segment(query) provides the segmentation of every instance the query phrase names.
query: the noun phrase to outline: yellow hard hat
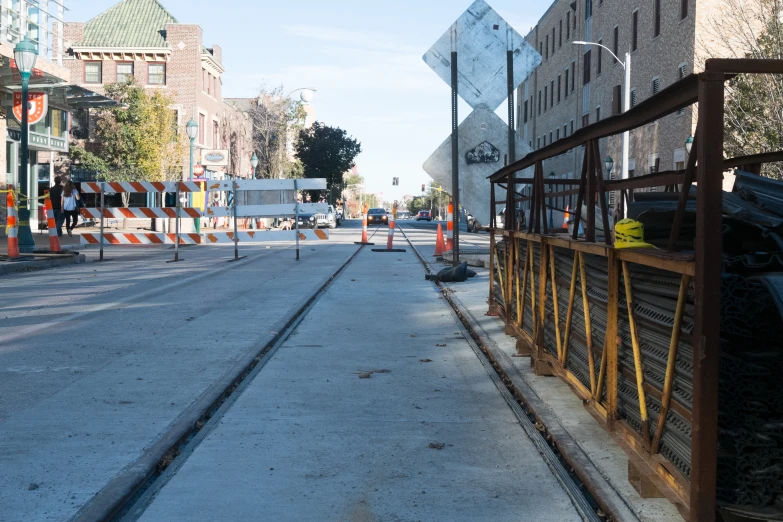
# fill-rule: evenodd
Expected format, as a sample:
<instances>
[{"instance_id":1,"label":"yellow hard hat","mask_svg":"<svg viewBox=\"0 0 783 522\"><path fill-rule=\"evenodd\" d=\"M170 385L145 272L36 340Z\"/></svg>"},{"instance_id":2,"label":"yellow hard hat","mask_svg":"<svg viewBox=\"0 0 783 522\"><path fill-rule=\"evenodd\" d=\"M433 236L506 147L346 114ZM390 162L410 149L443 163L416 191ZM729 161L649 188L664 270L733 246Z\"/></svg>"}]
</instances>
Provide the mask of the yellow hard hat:
<instances>
[{"instance_id":1,"label":"yellow hard hat","mask_svg":"<svg viewBox=\"0 0 783 522\"><path fill-rule=\"evenodd\" d=\"M644 241L644 225L640 222L630 219L624 219L615 224L615 238L614 247L618 249L625 248L655 248L654 246Z\"/></svg>"}]
</instances>

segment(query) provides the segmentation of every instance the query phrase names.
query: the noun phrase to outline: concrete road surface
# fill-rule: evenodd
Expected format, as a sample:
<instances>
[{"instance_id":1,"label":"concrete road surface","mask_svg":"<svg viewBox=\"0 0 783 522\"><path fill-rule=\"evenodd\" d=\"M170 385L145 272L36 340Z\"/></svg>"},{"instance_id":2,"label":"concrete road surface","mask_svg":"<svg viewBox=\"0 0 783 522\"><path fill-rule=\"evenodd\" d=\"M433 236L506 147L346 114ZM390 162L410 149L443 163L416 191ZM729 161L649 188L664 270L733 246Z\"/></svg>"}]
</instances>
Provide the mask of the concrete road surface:
<instances>
[{"instance_id":1,"label":"concrete road surface","mask_svg":"<svg viewBox=\"0 0 783 522\"><path fill-rule=\"evenodd\" d=\"M141 519L146 522L159 521L265 520L430 521L571 521L580 519L570 501L539 455L455 324L449 308L432 284L423 280L424 271L410 249L404 254L373 253L366 248L338 279L184 465L163 488Z\"/></svg>"}]
</instances>

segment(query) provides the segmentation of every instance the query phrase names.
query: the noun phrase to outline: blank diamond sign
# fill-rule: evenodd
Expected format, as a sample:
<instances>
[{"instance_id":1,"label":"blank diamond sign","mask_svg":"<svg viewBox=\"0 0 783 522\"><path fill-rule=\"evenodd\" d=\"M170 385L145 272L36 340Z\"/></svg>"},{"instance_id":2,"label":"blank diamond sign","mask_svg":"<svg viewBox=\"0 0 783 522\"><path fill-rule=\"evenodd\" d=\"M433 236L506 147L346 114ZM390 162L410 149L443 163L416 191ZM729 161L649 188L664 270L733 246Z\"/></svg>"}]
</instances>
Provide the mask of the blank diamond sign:
<instances>
[{"instance_id":1,"label":"blank diamond sign","mask_svg":"<svg viewBox=\"0 0 783 522\"><path fill-rule=\"evenodd\" d=\"M541 62L541 56L495 11L483 0L476 0L455 23L458 59L458 81L459 95L474 109L483 105L493 110L500 106L507 97L506 51L510 48L514 52L514 89L519 86ZM451 85L451 40L452 28L450 28L422 58L447 84Z\"/></svg>"}]
</instances>

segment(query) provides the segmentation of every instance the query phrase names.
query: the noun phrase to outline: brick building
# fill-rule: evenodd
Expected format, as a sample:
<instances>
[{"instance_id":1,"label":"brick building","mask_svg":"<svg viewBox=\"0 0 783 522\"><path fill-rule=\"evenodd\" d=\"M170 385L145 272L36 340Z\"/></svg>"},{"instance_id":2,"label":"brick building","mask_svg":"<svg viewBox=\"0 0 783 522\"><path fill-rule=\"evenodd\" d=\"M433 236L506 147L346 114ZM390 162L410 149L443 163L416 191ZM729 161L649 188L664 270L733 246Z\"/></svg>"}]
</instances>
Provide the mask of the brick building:
<instances>
[{"instance_id":1,"label":"brick building","mask_svg":"<svg viewBox=\"0 0 783 522\"><path fill-rule=\"evenodd\" d=\"M598 46L574 45L574 41L601 42L623 61L626 51L631 53L631 107L697 70L705 57L698 44L711 16L718 12L722 0L563 0L556 0L525 38L542 55L542 64L518 90L519 107L518 120L520 136L534 149L542 147L602 118L622 112L624 67ZM630 133L629 175L650 173L656 170L684 169L688 155L684 142L695 132L696 114L690 107ZM543 164L545 177L574 178L581 174L582 150L572 150ZM601 140L601 153L614 159L613 177L620 177L622 170L622 135ZM574 198L554 202L557 209L576 202Z\"/></svg>"},{"instance_id":2,"label":"brick building","mask_svg":"<svg viewBox=\"0 0 783 522\"><path fill-rule=\"evenodd\" d=\"M217 44L208 48L203 45L203 31L199 25L179 23L157 0L123 0L87 22L68 22L64 24L64 50L63 65L69 69L73 81L98 92L104 92L104 85L123 81L130 76L147 89L163 89L170 92L176 101L172 108L177 112L178 125L183 133L185 125L192 117L199 125L195 144L197 149L196 160L199 161L201 151L224 149L230 150L230 164L226 167L215 167L232 175L248 177L251 171L252 133L249 119L223 100L222 76L225 70L222 64L222 50ZM89 120L84 114L76 126L89 127ZM188 158L183 158L183 176L188 172ZM86 138L90 132L83 130L81 137Z\"/></svg>"}]
</instances>

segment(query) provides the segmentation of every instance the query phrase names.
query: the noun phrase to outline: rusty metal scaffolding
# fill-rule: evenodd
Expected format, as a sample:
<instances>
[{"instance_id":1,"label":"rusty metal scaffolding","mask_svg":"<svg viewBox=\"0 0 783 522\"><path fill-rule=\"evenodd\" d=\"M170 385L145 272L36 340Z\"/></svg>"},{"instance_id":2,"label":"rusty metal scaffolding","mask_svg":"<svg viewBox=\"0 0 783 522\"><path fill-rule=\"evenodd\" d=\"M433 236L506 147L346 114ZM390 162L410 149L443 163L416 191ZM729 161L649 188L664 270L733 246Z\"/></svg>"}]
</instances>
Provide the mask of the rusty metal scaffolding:
<instances>
[{"instance_id":1,"label":"rusty metal scaffolding","mask_svg":"<svg viewBox=\"0 0 783 522\"><path fill-rule=\"evenodd\" d=\"M758 174L761 163L783 161L783 152L724 159L724 82L737 74L783 74L782 60L708 59L703 73L690 75L623 114L607 118L533 152L493 174L490 216L497 216L496 205L515 208L520 201L531 201L527 230L520 230L514 212L507 212L503 229L491 222L489 313L502 316L507 332L516 336L519 353L529 355L536 372L557 375L569 383L607 430L622 440L630 459L689 520L712 521L716 519L716 496L722 235L722 174L735 166ZM685 170L656 173L625 180L603 180L599 140L645 125L698 102L698 118L694 147ZM667 250L615 249L612 245L606 194L611 191L678 186L679 198ZM546 198L577 194L575 226L572 235L549 233L546 215ZM583 169L579 180L544 180L543 161L578 147L584 147ZM670 288L667 315L642 326L639 319L649 307L640 279L665 277ZM696 234L692 252L675 252L693 182L696 186ZM596 243L595 205L602 209L603 241ZM651 355L648 336L654 336L669 348ZM653 383L648 366L658 364L664 379ZM675 385L677 375L692 374L692 387ZM587 211L584 239L578 239L583 202ZM496 201L495 186L507 189L505 201ZM533 166L533 178L516 177L519 172ZM532 185L532 196L524 197L518 186ZM667 423L686 435L674 436ZM545 192L546 185L558 187L558 192Z\"/></svg>"}]
</instances>

